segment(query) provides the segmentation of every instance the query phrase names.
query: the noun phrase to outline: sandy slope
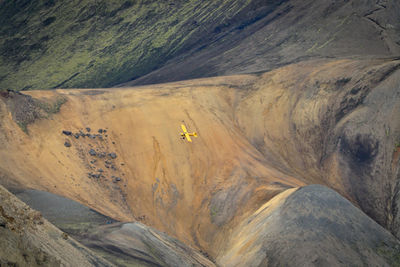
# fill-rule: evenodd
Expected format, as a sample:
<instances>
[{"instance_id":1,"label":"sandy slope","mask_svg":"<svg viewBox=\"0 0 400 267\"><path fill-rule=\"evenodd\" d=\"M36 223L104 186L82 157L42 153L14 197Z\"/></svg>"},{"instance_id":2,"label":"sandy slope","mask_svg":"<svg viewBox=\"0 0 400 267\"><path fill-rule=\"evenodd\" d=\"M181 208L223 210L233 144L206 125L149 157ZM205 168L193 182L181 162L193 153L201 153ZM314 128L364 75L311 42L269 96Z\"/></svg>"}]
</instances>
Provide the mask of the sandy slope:
<instances>
[{"instance_id":1,"label":"sandy slope","mask_svg":"<svg viewBox=\"0 0 400 267\"><path fill-rule=\"evenodd\" d=\"M398 233L399 217L397 206L400 201L397 188L399 163L398 159L399 121L395 119L399 113L399 61L323 61L319 60L296 64L263 74L220 77L133 88L79 90L79 89L25 92L38 99L50 99L60 95L67 99L60 112L28 126L29 135L25 134L12 119L10 111L10 99L2 97L0 103L0 164L1 182L10 186L21 186L48 191L74 199L110 217L124 221L137 220L163 231L194 247L201 248L216 257L232 230L273 197L289 188L314 183L325 184L337 190L394 234ZM190 131L197 131L199 135L192 144L180 139L180 125L183 121ZM87 133L86 126L91 128L90 134L99 134L94 138L62 135L63 130ZM101 174L100 178L89 178L87 174ZM96 133L99 128L106 129L106 133ZM90 149L95 149L96 157L89 154ZM67 140L72 147L63 146ZM122 181L114 181L117 176ZM110 153L116 153L116 159Z\"/></svg>"}]
</instances>

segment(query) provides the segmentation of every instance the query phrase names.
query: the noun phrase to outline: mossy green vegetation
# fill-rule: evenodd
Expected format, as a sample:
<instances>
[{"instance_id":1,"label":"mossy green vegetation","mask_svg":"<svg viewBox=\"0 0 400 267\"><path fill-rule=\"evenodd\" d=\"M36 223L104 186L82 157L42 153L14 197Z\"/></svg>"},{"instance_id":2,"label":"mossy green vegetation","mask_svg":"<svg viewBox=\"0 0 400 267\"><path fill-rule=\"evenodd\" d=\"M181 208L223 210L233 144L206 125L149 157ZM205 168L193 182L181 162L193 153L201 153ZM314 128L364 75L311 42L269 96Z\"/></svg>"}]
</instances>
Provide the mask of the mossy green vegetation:
<instances>
[{"instance_id":1,"label":"mossy green vegetation","mask_svg":"<svg viewBox=\"0 0 400 267\"><path fill-rule=\"evenodd\" d=\"M377 247L377 253L387 259L387 260L390 265L391 266L396 267L400 267L400 248L396 247L397 248L391 248L384 244L381 244L381 245Z\"/></svg>"},{"instance_id":2,"label":"mossy green vegetation","mask_svg":"<svg viewBox=\"0 0 400 267\"><path fill-rule=\"evenodd\" d=\"M0 1L0 88L18 90L84 87L109 87L141 76L159 67L178 53L206 43L220 35L221 30L233 26L238 21L237 16L243 17L244 11L257 1L236 1L232 0L198 1L193 0L185 1L122 0L79 0L68 1L38 0L32 1L21 0L17 1Z\"/></svg>"}]
</instances>

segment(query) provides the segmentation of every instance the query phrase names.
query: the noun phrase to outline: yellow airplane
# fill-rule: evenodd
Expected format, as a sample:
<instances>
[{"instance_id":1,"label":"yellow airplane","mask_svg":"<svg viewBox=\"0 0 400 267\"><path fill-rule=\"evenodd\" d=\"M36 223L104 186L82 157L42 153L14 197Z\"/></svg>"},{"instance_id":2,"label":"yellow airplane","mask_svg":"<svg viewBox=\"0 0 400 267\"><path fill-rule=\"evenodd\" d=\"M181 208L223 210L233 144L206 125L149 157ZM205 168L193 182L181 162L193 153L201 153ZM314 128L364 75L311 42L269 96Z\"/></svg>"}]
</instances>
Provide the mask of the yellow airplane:
<instances>
[{"instance_id":1,"label":"yellow airplane","mask_svg":"<svg viewBox=\"0 0 400 267\"><path fill-rule=\"evenodd\" d=\"M189 137L192 136L197 137L197 133L195 132L191 133L190 134L187 130L185 126L185 125L182 124L181 127L183 131L184 132L180 134L183 138L184 139L186 138L188 142L192 142L192 139Z\"/></svg>"}]
</instances>

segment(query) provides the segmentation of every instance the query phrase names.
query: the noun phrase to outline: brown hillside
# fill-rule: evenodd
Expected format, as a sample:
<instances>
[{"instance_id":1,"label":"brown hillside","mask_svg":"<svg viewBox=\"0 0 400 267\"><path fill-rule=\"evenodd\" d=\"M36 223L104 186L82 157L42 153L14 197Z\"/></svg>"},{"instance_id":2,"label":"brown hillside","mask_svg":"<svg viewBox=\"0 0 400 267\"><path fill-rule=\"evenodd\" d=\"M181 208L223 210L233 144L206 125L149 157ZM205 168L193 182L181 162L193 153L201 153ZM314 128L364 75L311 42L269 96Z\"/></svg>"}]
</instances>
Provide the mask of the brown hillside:
<instances>
[{"instance_id":1,"label":"brown hillside","mask_svg":"<svg viewBox=\"0 0 400 267\"><path fill-rule=\"evenodd\" d=\"M14 106L14 94L3 94L0 103L0 170L3 184L44 190L76 200L112 218L123 221L137 220L163 231L194 247L201 248L216 257L232 230L270 199L287 189L317 183L334 188L394 234L398 234L400 217L396 209L400 200L397 187L399 163L397 143L400 139L399 108L399 61L380 61L320 60L291 65L265 74L230 76L132 88L79 90L80 89L25 92L36 99L46 103L62 97L67 100L58 113L32 113L32 105ZM39 114L27 127L28 135L15 122L19 110L25 107L24 114ZM200 136L189 143L179 137L181 122ZM63 135L62 130L71 131L72 135Z\"/></svg>"}]
</instances>

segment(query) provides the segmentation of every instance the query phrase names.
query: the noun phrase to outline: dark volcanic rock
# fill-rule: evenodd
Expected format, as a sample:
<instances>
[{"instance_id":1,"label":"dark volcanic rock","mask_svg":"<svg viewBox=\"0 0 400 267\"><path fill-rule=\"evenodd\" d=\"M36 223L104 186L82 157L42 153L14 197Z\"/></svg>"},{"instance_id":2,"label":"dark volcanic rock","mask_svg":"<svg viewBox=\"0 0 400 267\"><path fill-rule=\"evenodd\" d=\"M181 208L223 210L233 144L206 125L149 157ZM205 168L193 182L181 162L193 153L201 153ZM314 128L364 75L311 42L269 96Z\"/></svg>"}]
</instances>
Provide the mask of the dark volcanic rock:
<instances>
[{"instance_id":1,"label":"dark volcanic rock","mask_svg":"<svg viewBox=\"0 0 400 267\"><path fill-rule=\"evenodd\" d=\"M117 157L116 153L112 152L113 153L110 153L107 155L113 159L117 158Z\"/></svg>"},{"instance_id":2,"label":"dark volcanic rock","mask_svg":"<svg viewBox=\"0 0 400 267\"><path fill-rule=\"evenodd\" d=\"M91 128L87 127L86 130L88 132L92 131L91 130Z\"/></svg>"},{"instance_id":3,"label":"dark volcanic rock","mask_svg":"<svg viewBox=\"0 0 400 267\"><path fill-rule=\"evenodd\" d=\"M97 154L95 150L94 149L90 149L89 152L90 155L92 156L96 156Z\"/></svg>"},{"instance_id":4,"label":"dark volcanic rock","mask_svg":"<svg viewBox=\"0 0 400 267\"><path fill-rule=\"evenodd\" d=\"M71 143L67 141L64 143L65 148L66 147L71 147Z\"/></svg>"},{"instance_id":5,"label":"dark volcanic rock","mask_svg":"<svg viewBox=\"0 0 400 267\"><path fill-rule=\"evenodd\" d=\"M71 131L63 130L62 132L63 134L68 136L72 135L72 132Z\"/></svg>"}]
</instances>

